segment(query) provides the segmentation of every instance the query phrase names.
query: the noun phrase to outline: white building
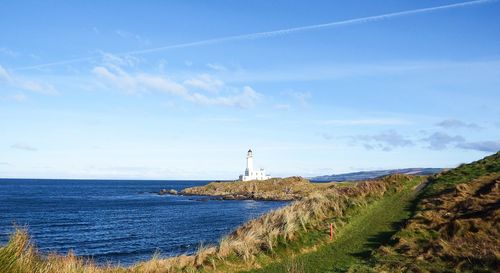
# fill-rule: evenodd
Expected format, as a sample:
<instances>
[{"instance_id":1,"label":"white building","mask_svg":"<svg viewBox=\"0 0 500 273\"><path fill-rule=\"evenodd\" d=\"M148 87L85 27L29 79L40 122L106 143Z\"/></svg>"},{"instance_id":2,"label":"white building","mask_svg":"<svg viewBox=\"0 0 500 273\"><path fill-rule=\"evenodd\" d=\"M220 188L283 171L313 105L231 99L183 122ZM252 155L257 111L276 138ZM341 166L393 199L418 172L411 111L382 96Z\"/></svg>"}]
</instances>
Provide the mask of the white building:
<instances>
[{"instance_id":1,"label":"white building","mask_svg":"<svg viewBox=\"0 0 500 273\"><path fill-rule=\"evenodd\" d=\"M268 175L266 175L265 170L261 168L260 170L254 170L253 167L253 154L251 149L249 149L247 155L246 160L246 167L244 175L239 175L239 180L243 181L258 180L266 180L272 178Z\"/></svg>"}]
</instances>

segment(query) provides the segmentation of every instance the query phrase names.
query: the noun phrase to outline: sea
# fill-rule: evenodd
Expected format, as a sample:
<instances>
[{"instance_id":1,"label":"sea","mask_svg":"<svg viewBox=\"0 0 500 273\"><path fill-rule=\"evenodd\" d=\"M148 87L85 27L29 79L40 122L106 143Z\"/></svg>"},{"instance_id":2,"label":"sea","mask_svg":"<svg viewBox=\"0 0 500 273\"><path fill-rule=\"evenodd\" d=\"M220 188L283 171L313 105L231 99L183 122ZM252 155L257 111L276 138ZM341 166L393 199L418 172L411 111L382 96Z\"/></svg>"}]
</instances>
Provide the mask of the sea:
<instances>
[{"instance_id":1,"label":"sea","mask_svg":"<svg viewBox=\"0 0 500 273\"><path fill-rule=\"evenodd\" d=\"M206 185L208 181L87 180L26 179L0 179L0 245L5 244L16 227L27 229L32 241L43 254L54 253L65 254L72 250L76 255L92 259L98 264L113 264L128 265L149 259L157 252L163 257L193 253L199 246L215 244L225 235L229 234L238 226L271 210L284 206L287 202L270 201L218 200L201 196L157 195L161 189L174 189L179 191L187 187Z\"/></svg>"}]
</instances>

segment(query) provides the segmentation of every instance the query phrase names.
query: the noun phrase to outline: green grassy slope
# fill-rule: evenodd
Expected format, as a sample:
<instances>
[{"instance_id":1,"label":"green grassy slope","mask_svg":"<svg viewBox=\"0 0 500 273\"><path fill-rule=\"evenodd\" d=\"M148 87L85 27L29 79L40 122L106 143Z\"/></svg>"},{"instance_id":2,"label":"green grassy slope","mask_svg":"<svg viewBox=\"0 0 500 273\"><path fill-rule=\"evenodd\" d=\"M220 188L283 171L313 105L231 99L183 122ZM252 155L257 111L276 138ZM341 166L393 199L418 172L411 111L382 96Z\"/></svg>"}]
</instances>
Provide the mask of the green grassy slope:
<instances>
[{"instance_id":1,"label":"green grassy slope","mask_svg":"<svg viewBox=\"0 0 500 273\"><path fill-rule=\"evenodd\" d=\"M382 244L386 243L408 217L410 217L412 201L415 195L414 188L422 182L423 178L415 178L409 184L408 182L403 191L390 195L380 200L374 202L363 208L359 209L359 213L354 214L347 225L343 227L332 243L324 245L312 252L294 257L289 257L261 269L250 271L254 273L275 272L344 272L350 267L362 264L366 264L371 254L371 252Z\"/></svg>"},{"instance_id":2,"label":"green grassy slope","mask_svg":"<svg viewBox=\"0 0 500 273\"><path fill-rule=\"evenodd\" d=\"M442 173L433 177L419 199L414 216L410 219L404 228L394 235L393 244L381 247L373 257L376 262L375 271L396 272L500 272L500 152L483 159Z\"/></svg>"},{"instance_id":3,"label":"green grassy slope","mask_svg":"<svg viewBox=\"0 0 500 273\"><path fill-rule=\"evenodd\" d=\"M458 184L469 182L482 176L494 173L500 173L500 152L497 152L480 160L467 164L463 164L456 168L443 172L432 177L428 187L425 189L421 198L428 198L439 194L444 191L453 189Z\"/></svg>"}]
</instances>

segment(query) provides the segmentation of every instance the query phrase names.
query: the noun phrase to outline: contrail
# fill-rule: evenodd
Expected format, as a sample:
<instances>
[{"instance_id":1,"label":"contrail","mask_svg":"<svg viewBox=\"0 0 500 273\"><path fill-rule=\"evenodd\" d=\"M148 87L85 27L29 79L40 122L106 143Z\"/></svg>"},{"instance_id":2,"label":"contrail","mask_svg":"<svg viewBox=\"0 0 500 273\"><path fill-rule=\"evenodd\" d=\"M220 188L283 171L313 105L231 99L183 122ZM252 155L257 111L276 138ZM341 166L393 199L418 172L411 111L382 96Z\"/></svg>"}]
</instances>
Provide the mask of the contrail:
<instances>
[{"instance_id":1,"label":"contrail","mask_svg":"<svg viewBox=\"0 0 500 273\"><path fill-rule=\"evenodd\" d=\"M290 28L278 30L222 37L172 45L147 49L116 53L115 55L138 55L174 49L216 44L226 42L246 40L254 40L268 38L302 32L330 28L355 24L359 24L409 15L424 13L448 9L484 4L493 2L497 0L474 0L476 1L471 1L432 7L426 8L416 9L397 12L346 20L313 25ZM92 60L100 56L89 56L78 58L70 59L48 63L21 67L13 69L11 71L22 70L28 70L73 63L75 63Z\"/></svg>"}]
</instances>

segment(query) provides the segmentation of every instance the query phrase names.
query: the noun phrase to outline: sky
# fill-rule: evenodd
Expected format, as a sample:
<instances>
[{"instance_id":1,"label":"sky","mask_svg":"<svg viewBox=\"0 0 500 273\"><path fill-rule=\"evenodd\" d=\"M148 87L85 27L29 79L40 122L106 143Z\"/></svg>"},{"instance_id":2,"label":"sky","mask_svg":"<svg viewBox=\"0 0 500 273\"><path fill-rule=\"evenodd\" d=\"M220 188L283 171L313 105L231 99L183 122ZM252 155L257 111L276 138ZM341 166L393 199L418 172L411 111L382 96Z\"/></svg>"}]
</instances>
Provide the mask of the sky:
<instances>
[{"instance_id":1,"label":"sky","mask_svg":"<svg viewBox=\"0 0 500 273\"><path fill-rule=\"evenodd\" d=\"M311 176L370 170L415 167L450 167L476 160L500 150L500 1L409 0L363 1L221 1L22 1L3 1L0 10L0 177L31 178L170 179L235 179L244 171L246 150L253 149L255 166L264 168L273 176Z\"/></svg>"}]
</instances>

